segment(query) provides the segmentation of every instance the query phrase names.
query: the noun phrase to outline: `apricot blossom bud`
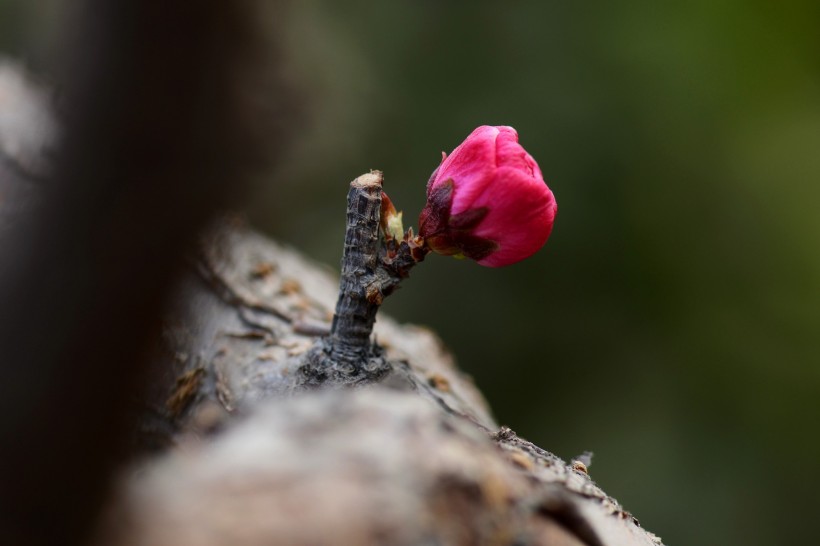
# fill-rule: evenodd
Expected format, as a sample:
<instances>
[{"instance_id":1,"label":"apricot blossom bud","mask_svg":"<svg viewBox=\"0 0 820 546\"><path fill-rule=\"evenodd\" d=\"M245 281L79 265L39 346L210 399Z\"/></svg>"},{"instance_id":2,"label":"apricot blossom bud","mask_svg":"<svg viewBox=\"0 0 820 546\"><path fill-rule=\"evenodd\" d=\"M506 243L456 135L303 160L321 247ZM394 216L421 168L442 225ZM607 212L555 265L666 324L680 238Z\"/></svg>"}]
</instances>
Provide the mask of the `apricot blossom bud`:
<instances>
[{"instance_id":1,"label":"apricot blossom bud","mask_svg":"<svg viewBox=\"0 0 820 546\"><path fill-rule=\"evenodd\" d=\"M545 244L551 232L558 207L552 192L548 187L536 162L519 144L517 132L510 126L481 126L476 129L448 156L444 155L441 163L432 175L427 187L427 202L419 218L419 234L430 249L440 254L469 257L484 266L497 267L511 264L531 256Z\"/></svg>"}]
</instances>

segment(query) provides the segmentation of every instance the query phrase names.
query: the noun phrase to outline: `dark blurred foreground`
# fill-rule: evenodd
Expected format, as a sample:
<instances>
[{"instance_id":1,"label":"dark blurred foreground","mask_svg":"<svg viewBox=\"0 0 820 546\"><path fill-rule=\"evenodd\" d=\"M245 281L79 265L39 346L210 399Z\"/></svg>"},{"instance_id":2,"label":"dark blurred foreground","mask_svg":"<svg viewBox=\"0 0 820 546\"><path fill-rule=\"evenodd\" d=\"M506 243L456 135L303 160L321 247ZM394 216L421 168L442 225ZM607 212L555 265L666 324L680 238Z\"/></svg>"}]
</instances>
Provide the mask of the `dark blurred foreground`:
<instances>
[{"instance_id":1,"label":"dark blurred foreground","mask_svg":"<svg viewBox=\"0 0 820 546\"><path fill-rule=\"evenodd\" d=\"M18 546L84 545L109 492L111 472L129 451L128 442L135 428L135 408L148 377L145 354L158 338L165 299L172 294L176 274L212 217L241 198L250 171L261 163L255 132L267 110L254 109L253 90L260 77L247 71L259 50L247 2L202 1L192 14L182 2L125 1L114 4L87 0L65 12L51 91L29 82L13 61L2 60L0 91L0 245L3 255L0 270L0 543ZM49 122L45 107L54 104L56 121Z\"/></svg>"}]
</instances>

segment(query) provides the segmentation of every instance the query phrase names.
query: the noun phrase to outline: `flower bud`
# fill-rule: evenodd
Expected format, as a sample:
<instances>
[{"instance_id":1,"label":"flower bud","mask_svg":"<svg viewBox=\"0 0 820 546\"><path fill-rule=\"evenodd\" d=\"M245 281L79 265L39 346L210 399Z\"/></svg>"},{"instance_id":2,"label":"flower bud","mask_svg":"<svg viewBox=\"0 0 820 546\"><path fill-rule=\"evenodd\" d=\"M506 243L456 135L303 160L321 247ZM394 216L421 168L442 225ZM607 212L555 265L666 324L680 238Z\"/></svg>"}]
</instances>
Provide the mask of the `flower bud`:
<instances>
[{"instance_id":1,"label":"flower bud","mask_svg":"<svg viewBox=\"0 0 820 546\"><path fill-rule=\"evenodd\" d=\"M404 230L402 220L402 212L397 211L389 197L383 190L382 192L382 200L380 212L380 226L386 240L396 240L401 241L404 236Z\"/></svg>"},{"instance_id":2,"label":"flower bud","mask_svg":"<svg viewBox=\"0 0 820 546\"><path fill-rule=\"evenodd\" d=\"M498 267L514 263L530 256L543 246L549 237L557 210L557 205L552 192L548 187L536 162L518 143L518 135L513 128L505 126L481 126L473 131L449 156L443 156L442 162L432 175L427 187L427 202L419 218L419 233L429 248L440 254L468 257L485 266Z\"/></svg>"}]
</instances>

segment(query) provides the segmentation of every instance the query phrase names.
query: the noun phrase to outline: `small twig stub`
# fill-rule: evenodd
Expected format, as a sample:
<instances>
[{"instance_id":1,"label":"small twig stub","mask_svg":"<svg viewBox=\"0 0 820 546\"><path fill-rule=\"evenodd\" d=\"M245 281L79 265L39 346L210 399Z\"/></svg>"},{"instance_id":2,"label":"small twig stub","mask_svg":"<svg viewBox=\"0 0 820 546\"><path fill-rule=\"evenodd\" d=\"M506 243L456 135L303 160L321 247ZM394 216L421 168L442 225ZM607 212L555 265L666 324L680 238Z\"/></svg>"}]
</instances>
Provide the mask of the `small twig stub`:
<instances>
[{"instance_id":1,"label":"small twig stub","mask_svg":"<svg viewBox=\"0 0 820 546\"><path fill-rule=\"evenodd\" d=\"M401 281L409 276L409 270L424 258L427 252L421 239L408 230L400 240L391 231L380 231L384 220L381 213L383 176L378 170L357 177L351 184L347 200L347 221L338 300L329 336L321 339L307 355L301 372L307 384L317 384L332 380L344 383L358 383L379 380L389 373L391 367L382 355L382 351L370 340L377 313L385 297L392 293ZM393 209L387 198L384 205Z\"/></svg>"}]
</instances>

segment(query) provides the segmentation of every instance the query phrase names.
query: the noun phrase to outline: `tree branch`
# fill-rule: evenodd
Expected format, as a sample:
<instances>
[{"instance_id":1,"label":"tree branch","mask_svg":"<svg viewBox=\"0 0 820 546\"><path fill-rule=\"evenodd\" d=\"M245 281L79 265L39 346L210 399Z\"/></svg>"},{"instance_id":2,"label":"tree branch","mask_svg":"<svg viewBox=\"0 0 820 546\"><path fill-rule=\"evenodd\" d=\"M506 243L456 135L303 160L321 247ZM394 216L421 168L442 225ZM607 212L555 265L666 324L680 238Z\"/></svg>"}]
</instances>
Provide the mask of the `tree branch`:
<instances>
[{"instance_id":1,"label":"tree branch","mask_svg":"<svg viewBox=\"0 0 820 546\"><path fill-rule=\"evenodd\" d=\"M381 353L391 370L376 382L361 381L355 389L334 389L342 383L329 380L306 393L298 371L319 337L300 328L300 324L328 325L339 284L327 271L231 219L218 225L204 243L205 278L192 269L167 320L165 340L156 357L166 376L155 380L154 411L143 429L151 441L175 446L166 456L150 459L127 471L108 525L101 530L100 544L167 546L194 541L200 546L230 542L237 545L325 543L362 546L381 544L475 544L656 546L661 543L596 485L582 466L569 464L495 423L483 398L431 332L412 326L400 326L383 315L375 325Z\"/></svg>"}]
</instances>

